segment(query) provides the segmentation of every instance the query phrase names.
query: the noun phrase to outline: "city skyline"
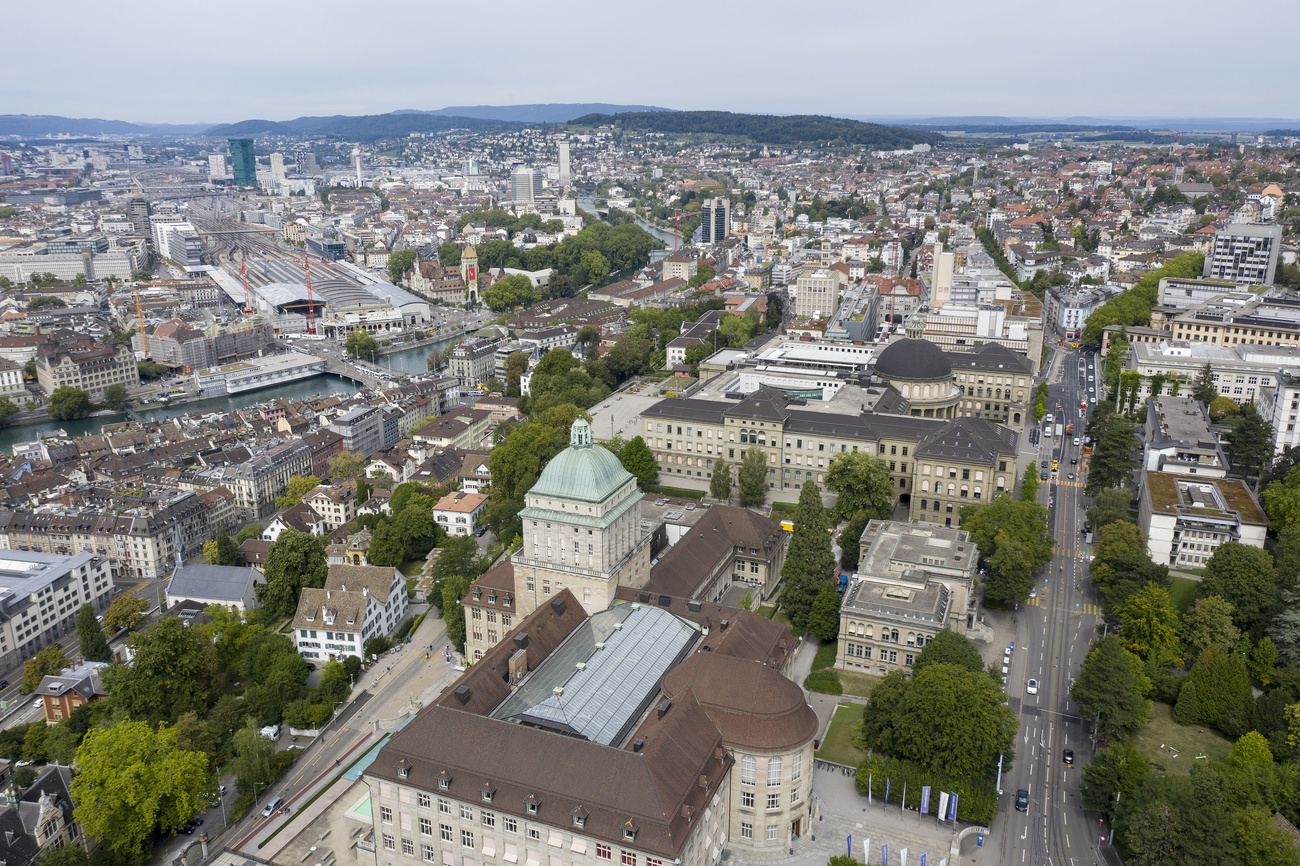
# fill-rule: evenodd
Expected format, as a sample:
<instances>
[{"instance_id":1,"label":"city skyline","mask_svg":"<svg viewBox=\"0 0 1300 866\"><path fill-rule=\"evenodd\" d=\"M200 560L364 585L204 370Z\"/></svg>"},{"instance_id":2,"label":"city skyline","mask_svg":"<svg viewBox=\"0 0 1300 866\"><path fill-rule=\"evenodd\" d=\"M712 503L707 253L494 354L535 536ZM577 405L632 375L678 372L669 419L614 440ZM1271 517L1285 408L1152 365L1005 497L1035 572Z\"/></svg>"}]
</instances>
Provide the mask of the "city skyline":
<instances>
[{"instance_id":1,"label":"city skyline","mask_svg":"<svg viewBox=\"0 0 1300 866\"><path fill-rule=\"evenodd\" d=\"M37 38L10 46L17 67L29 70L8 87L5 113L93 117L145 123L222 123L254 118L281 120L307 115L372 114L460 105L601 101L776 114L814 113L853 116L901 116L1300 117L1300 97L1289 85L1299 64L1283 51L1254 56L1249 88L1231 74L1201 73L1185 49L1205 37L1204 18L1194 4L1101 2L1082 17L1071 7L1017 10L1007 2L970 7L947 0L935 0L926 14L885 6L864 17L859 6L833 1L798 19L773 2L683 8L679 16L663 16L664 37L629 46L627 42L654 20L587 2L568 2L560 12L538 19L534 7L507 1L496 20L525 19L532 42L553 47L545 64L533 52L495 52L473 7L432 8L406 1L367 21L378 33L366 38L355 7L332 1L314 4L309 18L299 8L233 3L230 15L250 22L233 45L217 31L204 35L205 20L197 10L158 18L140 2L128 2L119 15L96 18L96 33L104 45L144 45L158 70L145 88L88 88L81 67L49 63ZM723 34L745 75L721 76L706 90L690 72L709 33ZM42 10L28 6L10 11L9 32L39 33L48 20ZM438 40L439 68L460 72L432 75L422 41L395 42L383 33L425 33ZM1259 16L1284 31L1300 19L1294 4L1266 0ZM178 28L201 38L177 39Z\"/></svg>"}]
</instances>

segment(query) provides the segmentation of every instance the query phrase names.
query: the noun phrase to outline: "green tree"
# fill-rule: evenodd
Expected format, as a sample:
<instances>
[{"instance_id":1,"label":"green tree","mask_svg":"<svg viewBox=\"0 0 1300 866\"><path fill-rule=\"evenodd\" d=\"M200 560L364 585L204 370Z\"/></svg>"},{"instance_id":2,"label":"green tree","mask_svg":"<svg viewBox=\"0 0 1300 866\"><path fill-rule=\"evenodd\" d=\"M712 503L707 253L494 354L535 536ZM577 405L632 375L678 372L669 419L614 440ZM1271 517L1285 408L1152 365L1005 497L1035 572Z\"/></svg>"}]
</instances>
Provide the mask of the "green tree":
<instances>
[{"instance_id":1,"label":"green tree","mask_svg":"<svg viewBox=\"0 0 1300 866\"><path fill-rule=\"evenodd\" d=\"M1273 756L1269 748L1267 740L1257 731L1250 731L1237 739L1227 759L1228 763L1239 768L1256 767L1265 767L1273 763Z\"/></svg>"},{"instance_id":2,"label":"green tree","mask_svg":"<svg viewBox=\"0 0 1300 866\"><path fill-rule=\"evenodd\" d=\"M1219 726L1225 718L1244 712L1251 701L1251 689L1249 676L1244 659L1234 652L1224 654L1214 648L1205 652L1192 668L1183 687L1195 686L1198 707L1198 722L1207 725Z\"/></svg>"},{"instance_id":3,"label":"green tree","mask_svg":"<svg viewBox=\"0 0 1300 866\"><path fill-rule=\"evenodd\" d=\"M46 409L51 418L57 421L81 419L87 417L93 409L89 394L82 390L66 385L61 385L54 390L49 398Z\"/></svg>"},{"instance_id":4,"label":"green tree","mask_svg":"<svg viewBox=\"0 0 1300 866\"><path fill-rule=\"evenodd\" d=\"M1172 711L1172 716L1175 722L1184 726L1196 724L1200 715L1200 708L1197 696L1195 682L1186 681L1180 689L1177 701Z\"/></svg>"},{"instance_id":5,"label":"green tree","mask_svg":"<svg viewBox=\"0 0 1300 866\"><path fill-rule=\"evenodd\" d=\"M1108 818L1113 818L1116 807L1116 794L1120 795L1121 799L1131 797L1134 792L1140 788L1149 775L1150 763L1131 741L1121 741L1098 750L1084 770L1081 788L1085 808L1105 812Z\"/></svg>"},{"instance_id":6,"label":"green tree","mask_svg":"<svg viewBox=\"0 0 1300 866\"><path fill-rule=\"evenodd\" d=\"M1147 659L1154 654L1166 653L1176 657L1179 645L1178 630L1178 618L1168 591L1159 585L1148 584L1138 592L1130 596L1119 609L1122 625L1120 635L1126 649L1143 659Z\"/></svg>"},{"instance_id":7,"label":"green tree","mask_svg":"<svg viewBox=\"0 0 1300 866\"><path fill-rule=\"evenodd\" d=\"M219 666L214 647L175 617L163 617L149 629L131 634L126 643L135 654L131 665L113 665L104 671L103 680L111 696L112 705L123 710L134 719L171 722L187 711L206 712L210 690L219 687Z\"/></svg>"},{"instance_id":8,"label":"green tree","mask_svg":"<svg viewBox=\"0 0 1300 866\"><path fill-rule=\"evenodd\" d=\"M1224 778L1216 773L1199 772L1191 775L1162 774L1153 777L1126 802L1121 801L1116 818L1117 836L1129 852L1124 861L1129 866L1164 866L1174 863L1187 866L1240 866L1231 849L1232 821L1231 801Z\"/></svg>"},{"instance_id":9,"label":"green tree","mask_svg":"<svg viewBox=\"0 0 1300 866\"><path fill-rule=\"evenodd\" d=\"M974 673L981 673L984 669L983 661L978 651L965 636L949 629L942 629L934 638L929 641L914 662L912 669L913 678L921 670L932 664L949 664L956 665Z\"/></svg>"},{"instance_id":10,"label":"green tree","mask_svg":"<svg viewBox=\"0 0 1300 866\"><path fill-rule=\"evenodd\" d=\"M504 365L507 389L508 394L518 395L520 387L520 381L522 376L527 370L530 359L529 353L520 351L508 354Z\"/></svg>"},{"instance_id":11,"label":"green tree","mask_svg":"<svg viewBox=\"0 0 1300 866\"><path fill-rule=\"evenodd\" d=\"M391 282L395 284L400 284L408 271L415 265L416 253L412 250L400 250L390 254L387 265L388 274Z\"/></svg>"},{"instance_id":12,"label":"green tree","mask_svg":"<svg viewBox=\"0 0 1300 866\"><path fill-rule=\"evenodd\" d=\"M1028 501L1032 502L1036 501L1039 485L1038 470L1034 463L1030 462L1026 467L1023 474L1021 492L1019 498L1023 501Z\"/></svg>"},{"instance_id":13,"label":"green tree","mask_svg":"<svg viewBox=\"0 0 1300 866\"><path fill-rule=\"evenodd\" d=\"M237 534L235 540L237 545L242 545L244 541L251 539L259 539L263 530L261 523L250 523L241 528Z\"/></svg>"},{"instance_id":14,"label":"green tree","mask_svg":"<svg viewBox=\"0 0 1300 866\"><path fill-rule=\"evenodd\" d=\"M829 588L834 591L835 562L830 539L826 510L822 503L820 489L816 482L808 481L801 488L798 506L793 516L793 531L781 573L782 582L781 605L789 616L794 630L798 635L805 632L814 601L823 590Z\"/></svg>"},{"instance_id":15,"label":"green tree","mask_svg":"<svg viewBox=\"0 0 1300 866\"><path fill-rule=\"evenodd\" d=\"M465 613L461 600L469 590L472 580L464 575L451 575L445 581L442 588L442 608L448 641L460 651L464 651L466 634Z\"/></svg>"},{"instance_id":16,"label":"green tree","mask_svg":"<svg viewBox=\"0 0 1300 866\"><path fill-rule=\"evenodd\" d=\"M598 251L593 250L582 253L581 264L589 282L598 285L603 284L609 276L610 268L609 261Z\"/></svg>"},{"instance_id":17,"label":"green tree","mask_svg":"<svg viewBox=\"0 0 1300 866\"><path fill-rule=\"evenodd\" d=\"M1097 492L1092 499L1092 506L1086 511L1086 516L1094 531L1099 531L1101 527L1117 521L1134 521L1130 513L1133 498L1132 493L1126 488L1107 488Z\"/></svg>"},{"instance_id":18,"label":"green tree","mask_svg":"<svg viewBox=\"0 0 1300 866\"><path fill-rule=\"evenodd\" d=\"M715 459L714 467L710 481L710 495L716 500L724 504L729 504L733 485L730 464L721 459Z\"/></svg>"},{"instance_id":19,"label":"green tree","mask_svg":"<svg viewBox=\"0 0 1300 866\"><path fill-rule=\"evenodd\" d=\"M1215 384L1215 375L1211 365L1207 362L1194 379L1192 385L1192 396L1200 402L1208 406L1219 396Z\"/></svg>"},{"instance_id":20,"label":"green tree","mask_svg":"<svg viewBox=\"0 0 1300 866\"><path fill-rule=\"evenodd\" d=\"M305 587L318 588L323 587L327 571L325 549L327 538L286 528L277 538L268 551L264 569L265 583L255 586L259 603L271 616L289 616L296 610L301 589Z\"/></svg>"},{"instance_id":21,"label":"green tree","mask_svg":"<svg viewBox=\"0 0 1300 866\"><path fill-rule=\"evenodd\" d=\"M1234 622L1243 631L1249 632L1257 627L1262 629L1271 615L1280 605L1280 588L1272 559L1265 550L1235 542L1229 542L1219 546L1205 566L1205 575L1197 587L1197 598L1219 596L1233 606Z\"/></svg>"},{"instance_id":22,"label":"green tree","mask_svg":"<svg viewBox=\"0 0 1300 866\"><path fill-rule=\"evenodd\" d=\"M176 745L185 751L200 752L208 756L211 763L217 756L220 739L205 719L201 719L196 712L190 711L179 716L173 728L176 734Z\"/></svg>"},{"instance_id":23,"label":"green tree","mask_svg":"<svg viewBox=\"0 0 1300 866\"><path fill-rule=\"evenodd\" d=\"M81 606L77 615L76 624L81 652L84 658L89 661L108 662L112 660L112 654L96 616L93 605L88 603Z\"/></svg>"},{"instance_id":24,"label":"green tree","mask_svg":"<svg viewBox=\"0 0 1300 866\"><path fill-rule=\"evenodd\" d=\"M1232 813L1233 841L1242 866L1300 866L1300 852L1296 849L1293 838L1273 821L1270 811L1252 806L1237 809Z\"/></svg>"},{"instance_id":25,"label":"green tree","mask_svg":"<svg viewBox=\"0 0 1300 866\"><path fill-rule=\"evenodd\" d=\"M371 563L377 566L394 567L400 566L405 560L406 554L406 547L397 531L389 521L382 518L373 531L368 553L368 557Z\"/></svg>"},{"instance_id":26,"label":"green tree","mask_svg":"<svg viewBox=\"0 0 1300 866\"><path fill-rule=\"evenodd\" d=\"M768 470L764 452L757 448L749 448L744 452L737 475L740 506L748 508L760 507L765 504L768 491Z\"/></svg>"},{"instance_id":27,"label":"green tree","mask_svg":"<svg viewBox=\"0 0 1300 866\"><path fill-rule=\"evenodd\" d=\"M1276 646L1270 637L1264 636L1253 647L1247 661L1248 670L1253 678L1268 685L1272 677L1273 669L1277 666L1279 659L1279 654Z\"/></svg>"},{"instance_id":28,"label":"green tree","mask_svg":"<svg viewBox=\"0 0 1300 866\"><path fill-rule=\"evenodd\" d=\"M70 766L75 757L80 738L66 722L49 728L45 736L45 749L49 761L66 766Z\"/></svg>"},{"instance_id":29,"label":"green tree","mask_svg":"<svg viewBox=\"0 0 1300 866\"><path fill-rule=\"evenodd\" d=\"M58 674L66 668L70 666L70 662L61 648L54 646L47 646L25 662L23 676L20 686L20 692L26 694L30 693L36 690L45 676Z\"/></svg>"},{"instance_id":30,"label":"green tree","mask_svg":"<svg viewBox=\"0 0 1300 866\"><path fill-rule=\"evenodd\" d=\"M235 541L226 534L225 529L220 529L216 538L216 560L213 564L229 567L241 567L246 564L243 555Z\"/></svg>"},{"instance_id":31,"label":"green tree","mask_svg":"<svg viewBox=\"0 0 1300 866\"><path fill-rule=\"evenodd\" d=\"M331 458L327 464L331 481L338 482L364 477L369 461L368 455L351 453L344 451Z\"/></svg>"},{"instance_id":32,"label":"green tree","mask_svg":"<svg viewBox=\"0 0 1300 866\"><path fill-rule=\"evenodd\" d=\"M999 755L1010 752L1018 725L1016 715L1007 704L1007 696L1001 685L982 673L975 673L957 665L937 663L914 673L912 682L904 694L893 737L894 748L891 754L914 761L929 771L960 777L984 776L996 767Z\"/></svg>"},{"instance_id":33,"label":"green tree","mask_svg":"<svg viewBox=\"0 0 1300 866\"><path fill-rule=\"evenodd\" d=\"M1256 477L1258 485L1259 476L1271 466L1274 454L1274 432L1270 423L1260 415L1253 403L1248 403L1241 408L1240 417L1236 420L1227 437L1227 452L1234 472L1246 477Z\"/></svg>"},{"instance_id":34,"label":"green tree","mask_svg":"<svg viewBox=\"0 0 1300 866\"><path fill-rule=\"evenodd\" d=\"M1032 588L1032 573L1046 566L1052 560L1053 540L1047 530L1047 509L1035 502L1019 501L1002 494L986 504L965 506L960 511L961 527L969 532L986 563L985 594L986 601L1001 604L1024 601Z\"/></svg>"},{"instance_id":35,"label":"green tree","mask_svg":"<svg viewBox=\"0 0 1300 866\"><path fill-rule=\"evenodd\" d=\"M103 616L102 625L107 632L112 633L125 629L135 632L149 622L150 618L147 612L150 607L149 603L143 599L129 594L123 594L114 599Z\"/></svg>"},{"instance_id":36,"label":"green tree","mask_svg":"<svg viewBox=\"0 0 1300 866\"><path fill-rule=\"evenodd\" d=\"M345 351L354 358L367 360L373 362L377 360L380 346L377 340L367 332L360 330L354 330L348 334L344 344Z\"/></svg>"},{"instance_id":37,"label":"green tree","mask_svg":"<svg viewBox=\"0 0 1300 866\"><path fill-rule=\"evenodd\" d=\"M1199 659L1207 650L1216 649L1224 653L1230 652L1240 638L1240 631L1234 622L1232 605L1218 595L1209 595L1196 600L1182 616L1182 641L1186 648L1189 658Z\"/></svg>"},{"instance_id":38,"label":"green tree","mask_svg":"<svg viewBox=\"0 0 1300 866\"><path fill-rule=\"evenodd\" d=\"M1094 450L1089 465L1089 472L1084 491L1090 496L1094 496L1102 490L1111 487L1128 487L1132 473L1138 464L1138 443L1133 423L1119 414L1102 410L1100 405L1089 425L1093 428Z\"/></svg>"},{"instance_id":39,"label":"green tree","mask_svg":"<svg viewBox=\"0 0 1300 866\"><path fill-rule=\"evenodd\" d=\"M835 455L830 461L826 476L827 488L838 495L832 515L836 522L845 520L856 514L864 512L876 519L888 519L892 514L895 502L893 484L887 463L879 458L863 452L845 452Z\"/></svg>"},{"instance_id":40,"label":"green tree","mask_svg":"<svg viewBox=\"0 0 1300 866\"><path fill-rule=\"evenodd\" d=\"M1116 404L1120 403L1118 393L1120 378L1127 360L1129 342L1125 329L1113 337L1110 346L1103 357L1100 369L1101 380L1106 384L1106 395L1112 398Z\"/></svg>"},{"instance_id":41,"label":"green tree","mask_svg":"<svg viewBox=\"0 0 1300 866\"><path fill-rule=\"evenodd\" d=\"M120 383L115 383L105 388L102 395L102 405L108 408L116 411L120 411L126 406L129 399L129 393L125 385Z\"/></svg>"},{"instance_id":42,"label":"green tree","mask_svg":"<svg viewBox=\"0 0 1300 866\"><path fill-rule=\"evenodd\" d=\"M840 620L840 596L833 587L827 586L820 591L813 601L807 620L808 632L823 642L835 641L838 636Z\"/></svg>"},{"instance_id":43,"label":"green tree","mask_svg":"<svg viewBox=\"0 0 1300 866\"><path fill-rule=\"evenodd\" d=\"M211 793L212 782L206 755L177 748L175 732L163 725L155 731L147 722L124 720L108 727L90 729L76 754L77 774L73 778L71 791L75 818L86 833L100 838L111 851L133 860L142 858L156 831L172 834L190 819Z\"/></svg>"},{"instance_id":44,"label":"green tree","mask_svg":"<svg viewBox=\"0 0 1300 866\"><path fill-rule=\"evenodd\" d=\"M39 719L27 727L22 752L22 759L35 763L42 763L46 761L47 757L46 739L48 727L44 719Z\"/></svg>"},{"instance_id":45,"label":"green tree","mask_svg":"<svg viewBox=\"0 0 1300 866\"><path fill-rule=\"evenodd\" d=\"M1138 658L1126 650L1118 637L1109 636L1094 643L1069 692L1084 718L1096 720L1095 731L1100 742L1111 743L1131 735L1149 716L1150 704L1145 697L1150 685Z\"/></svg>"},{"instance_id":46,"label":"green tree","mask_svg":"<svg viewBox=\"0 0 1300 866\"><path fill-rule=\"evenodd\" d=\"M857 571L861 554L861 539L868 525L873 518L866 512L860 512L850 518L838 539L841 549L840 567L846 571Z\"/></svg>"},{"instance_id":47,"label":"green tree","mask_svg":"<svg viewBox=\"0 0 1300 866\"><path fill-rule=\"evenodd\" d=\"M1218 396L1207 407L1211 423L1223 423L1227 418L1241 415L1241 407L1232 398L1224 396Z\"/></svg>"},{"instance_id":48,"label":"green tree","mask_svg":"<svg viewBox=\"0 0 1300 866\"><path fill-rule=\"evenodd\" d=\"M854 727L852 736L855 747L862 751L877 750L893 755L895 731L899 727L904 698L911 684L906 671L894 670L888 674L872 689L861 719Z\"/></svg>"},{"instance_id":49,"label":"green tree","mask_svg":"<svg viewBox=\"0 0 1300 866\"><path fill-rule=\"evenodd\" d=\"M0 428L7 427L10 423L12 419L20 410L19 406L7 397L0 397Z\"/></svg>"},{"instance_id":50,"label":"green tree","mask_svg":"<svg viewBox=\"0 0 1300 866\"><path fill-rule=\"evenodd\" d=\"M277 509L287 509L301 502L304 496L320 484L320 480L314 475L294 476L289 480L284 494L276 498L275 502Z\"/></svg>"},{"instance_id":51,"label":"green tree","mask_svg":"<svg viewBox=\"0 0 1300 866\"><path fill-rule=\"evenodd\" d=\"M274 752L274 744L269 738L262 735L256 720L250 716L244 726L235 732L233 742L235 755L230 766L236 777L236 783L241 793L254 793L255 787L262 788L272 780L271 759Z\"/></svg>"},{"instance_id":52,"label":"green tree","mask_svg":"<svg viewBox=\"0 0 1300 866\"><path fill-rule=\"evenodd\" d=\"M627 442L618 455L620 461L625 468L636 477L639 484L643 487L657 483L659 472L659 464L641 436L637 435Z\"/></svg>"}]
</instances>

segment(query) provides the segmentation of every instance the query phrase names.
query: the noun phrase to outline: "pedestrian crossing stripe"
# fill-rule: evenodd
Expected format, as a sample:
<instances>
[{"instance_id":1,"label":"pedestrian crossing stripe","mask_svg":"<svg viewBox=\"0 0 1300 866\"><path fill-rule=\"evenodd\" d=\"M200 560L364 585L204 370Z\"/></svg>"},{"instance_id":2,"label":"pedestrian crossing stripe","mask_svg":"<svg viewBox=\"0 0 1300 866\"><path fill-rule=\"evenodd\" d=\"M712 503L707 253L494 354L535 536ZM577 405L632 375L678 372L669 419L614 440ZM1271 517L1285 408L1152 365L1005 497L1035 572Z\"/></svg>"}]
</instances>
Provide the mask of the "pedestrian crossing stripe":
<instances>
[{"instance_id":1,"label":"pedestrian crossing stripe","mask_svg":"<svg viewBox=\"0 0 1300 866\"><path fill-rule=\"evenodd\" d=\"M1027 604L1035 606L1040 606L1040 599L1037 597L1032 597L1027 600Z\"/></svg>"},{"instance_id":2,"label":"pedestrian crossing stripe","mask_svg":"<svg viewBox=\"0 0 1300 866\"><path fill-rule=\"evenodd\" d=\"M1075 606L1072 612L1076 616L1085 614L1089 615L1100 616L1101 613L1098 605L1089 603L1080 603Z\"/></svg>"},{"instance_id":3,"label":"pedestrian crossing stripe","mask_svg":"<svg viewBox=\"0 0 1300 866\"><path fill-rule=\"evenodd\" d=\"M1085 487L1085 482L1077 480L1070 480L1060 480L1055 482L1058 486Z\"/></svg>"}]
</instances>

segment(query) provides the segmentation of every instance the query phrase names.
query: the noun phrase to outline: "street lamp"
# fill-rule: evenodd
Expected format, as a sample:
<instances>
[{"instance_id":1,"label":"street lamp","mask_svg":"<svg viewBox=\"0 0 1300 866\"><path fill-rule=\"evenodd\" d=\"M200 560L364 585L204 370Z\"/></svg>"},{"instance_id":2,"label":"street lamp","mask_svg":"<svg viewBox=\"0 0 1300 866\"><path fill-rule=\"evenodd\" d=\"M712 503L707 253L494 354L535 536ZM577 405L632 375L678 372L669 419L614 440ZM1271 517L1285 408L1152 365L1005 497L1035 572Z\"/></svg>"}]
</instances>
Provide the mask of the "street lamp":
<instances>
[{"instance_id":1,"label":"street lamp","mask_svg":"<svg viewBox=\"0 0 1300 866\"><path fill-rule=\"evenodd\" d=\"M223 818L223 829L228 826L228 820L224 806L224 798L221 793L220 778L219 769L214 768L214 775L216 776L218 797L222 812Z\"/></svg>"}]
</instances>

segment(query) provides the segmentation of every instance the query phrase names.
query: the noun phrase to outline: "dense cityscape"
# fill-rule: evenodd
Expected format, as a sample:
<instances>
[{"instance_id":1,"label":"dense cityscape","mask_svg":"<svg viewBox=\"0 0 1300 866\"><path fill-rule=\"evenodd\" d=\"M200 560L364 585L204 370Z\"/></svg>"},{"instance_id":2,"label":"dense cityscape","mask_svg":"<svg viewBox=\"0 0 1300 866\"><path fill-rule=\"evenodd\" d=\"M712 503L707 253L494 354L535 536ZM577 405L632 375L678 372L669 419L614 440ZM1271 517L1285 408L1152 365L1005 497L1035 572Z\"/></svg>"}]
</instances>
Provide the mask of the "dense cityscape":
<instances>
[{"instance_id":1,"label":"dense cityscape","mask_svg":"<svg viewBox=\"0 0 1300 866\"><path fill-rule=\"evenodd\" d=\"M723 861L808 864L1300 864L1300 262L1300 131L1058 122L877 124L844 118L558 105L239 122L193 129L14 115L0 117L0 727L5 861L12 866L256 863L328 866L716 866Z\"/></svg>"}]
</instances>

